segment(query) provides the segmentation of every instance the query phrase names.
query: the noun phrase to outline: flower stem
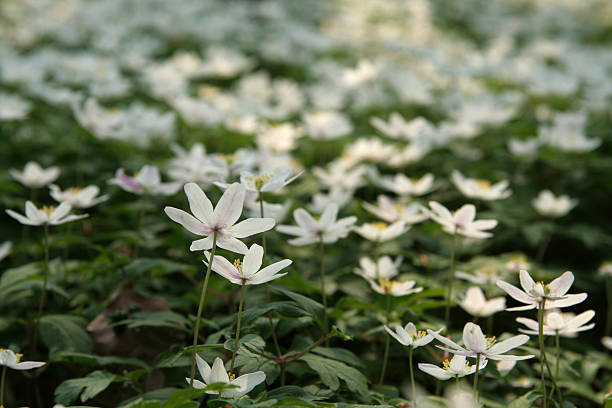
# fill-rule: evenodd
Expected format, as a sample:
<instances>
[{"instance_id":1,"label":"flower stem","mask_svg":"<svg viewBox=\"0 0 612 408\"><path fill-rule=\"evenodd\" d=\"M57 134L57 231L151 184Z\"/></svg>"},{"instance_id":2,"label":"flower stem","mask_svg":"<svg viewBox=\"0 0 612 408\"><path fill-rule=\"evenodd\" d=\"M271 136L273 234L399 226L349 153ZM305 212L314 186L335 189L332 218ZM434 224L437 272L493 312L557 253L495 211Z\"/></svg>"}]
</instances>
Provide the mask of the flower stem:
<instances>
[{"instance_id":1,"label":"flower stem","mask_svg":"<svg viewBox=\"0 0 612 408\"><path fill-rule=\"evenodd\" d=\"M560 389L557 385L556 378L553 374L544 349L544 343L543 330L545 310L545 304L546 298L540 303L541 309L541 322L539 326L540 332L540 339L541 359L543 362L542 373L545 366L552 383L551 394L552 396L553 391L556 391L559 402L562 407L563 403L563 397ZM542 378L545 376L542 374ZM546 395L544 388L544 394Z\"/></svg>"},{"instance_id":2,"label":"flower stem","mask_svg":"<svg viewBox=\"0 0 612 408\"><path fill-rule=\"evenodd\" d=\"M409 350L409 361L410 375L412 394L412 402L413 400L412 407L415 408L416 406L416 389L414 377L413 360L413 353L414 347L410 345Z\"/></svg>"},{"instance_id":3,"label":"flower stem","mask_svg":"<svg viewBox=\"0 0 612 408\"><path fill-rule=\"evenodd\" d=\"M457 236L456 229L453 235L451 251L450 260L450 267L447 288L447 294L445 312L445 327L447 331L449 329L450 317L450 310L452 295L452 291L455 272L455 256Z\"/></svg>"},{"instance_id":4,"label":"flower stem","mask_svg":"<svg viewBox=\"0 0 612 408\"><path fill-rule=\"evenodd\" d=\"M138 241L134 250L134 258L138 258L139 253L140 251L141 243L144 239L143 233L144 213L144 198L147 195L143 195L139 197L138 224Z\"/></svg>"},{"instance_id":5,"label":"flower stem","mask_svg":"<svg viewBox=\"0 0 612 408\"><path fill-rule=\"evenodd\" d=\"M479 371L480 361L481 355L478 353L476 357L475 375L474 379L473 390L474 398L475 398L477 405L478 403L478 383Z\"/></svg>"},{"instance_id":6,"label":"flower stem","mask_svg":"<svg viewBox=\"0 0 612 408\"><path fill-rule=\"evenodd\" d=\"M44 253L44 265L43 284L38 310L37 317L35 323L33 336L32 349L32 354L36 351L38 335L38 329L41 317L43 312L46 299L47 286L48 282L49 268L49 253L48 224L45 224L44 227L43 239Z\"/></svg>"},{"instance_id":7,"label":"flower stem","mask_svg":"<svg viewBox=\"0 0 612 408\"><path fill-rule=\"evenodd\" d=\"M322 296L322 300L324 308L324 334L328 334L328 325L327 304L325 286L325 274L324 251L324 247L323 238L321 235L320 240L320 280ZM326 343L327 346L327 340Z\"/></svg>"},{"instance_id":8,"label":"flower stem","mask_svg":"<svg viewBox=\"0 0 612 408\"><path fill-rule=\"evenodd\" d=\"M235 359L238 349L239 340L240 336L241 322L241 318L243 307L244 299L244 295L246 290L246 286L243 281L241 290L239 307L237 319L236 338L235 337L234 348L231 363L230 369L230 373L233 373L234 369Z\"/></svg>"},{"instance_id":9,"label":"flower stem","mask_svg":"<svg viewBox=\"0 0 612 408\"><path fill-rule=\"evenodd\" d=\"M198 309L194 331L192 358L191 374L190 379L190 386L193 387L194 379L195 375L196 361L196 351L199 333L200 322L207 290L208 282L210 277L212 265L214 259L216 248L217 231L215 229L213 232L213 243L210 257L205 277L204 284L202 288L200 300L199 304Z\"/></svg>"},{"instance_id":10,"label":"flower stem","mask_svg":"<svg viewBox=\"0 0 612 408\"><path fill-rule=\"evenodd\" d=\"M560 348L559 333L557 329L555 339L555 352L556 358L555 377L555 381L557 381L559 377L560 359Z\"/></svg>"},{"instance_id":11,"label":"flower stem","mask_svg":"<svg viewBox=\"0 0 612 408\"><path fill-rule=\"evenodd\" d=\"M606 287L607 309L606 321L605 332L605 336L609 337L612 332L612 277L608 276L606 279Z\"/></svg>"},{"instance_id":12,"label":"flower stem","mask_svg":"<svg viewBox=\"0 0 612 408\"><path fill-rule=\"evenodd\" d=\"M538 332L539 340L541 371L541 379L543 399L543 407L546 408L548 407L548 398L546 390L545 377L544 379L545 361L544 339L543 332L544 318L545 302L545 298L539 303L538 314Z\"/></svg>"},{"instance_id":13,"label":"flower stem","mask_svg":"<svg viewBox=\"0 0 612 408\"><path fill-rule=\"evenodd\" d=\"M5 365L2 370L2 374L0 382L0 407L4 407L4 399L5 381L7 369L7 366Z\"/></svg>"},{"instance_id":14,"label":"flower stem","mask_svg":"<svg viewBox=\"0 0 612 408\"><path fill-rule=\"evenodd\" d=\"M385 332L385 347L384 351L383 364L379 380L379 384L383 383L386 371L390 344L390 338L389 334ZM388 293L386 296L386 323L389 324L390 308L390 302L391 298Z\"/></svg>"},{"instance_id":15,"label":"flower stem","mask_svg":"<svg viewBox=\"0 0 612 408\"><path fill-rule=\"evenodd\" d=\"M274 323L270 312L267 317L270 325L271 333L277 354L280 358L282 356L278 340L276 333ZM267 253L266 236L265 232L262 232L262 244L264 252L262 259L262 265L265 266L265 258ZM263 204L264 200L264 192L259 191L260 211L260 218L264 218L264 208ZM270 287L269 283L265 283L266 291L266 298L268 305L271 302ZM282 369L283 376L280 377L282 381L284 377L284 366Z\"/></svg>"}]
</instances>

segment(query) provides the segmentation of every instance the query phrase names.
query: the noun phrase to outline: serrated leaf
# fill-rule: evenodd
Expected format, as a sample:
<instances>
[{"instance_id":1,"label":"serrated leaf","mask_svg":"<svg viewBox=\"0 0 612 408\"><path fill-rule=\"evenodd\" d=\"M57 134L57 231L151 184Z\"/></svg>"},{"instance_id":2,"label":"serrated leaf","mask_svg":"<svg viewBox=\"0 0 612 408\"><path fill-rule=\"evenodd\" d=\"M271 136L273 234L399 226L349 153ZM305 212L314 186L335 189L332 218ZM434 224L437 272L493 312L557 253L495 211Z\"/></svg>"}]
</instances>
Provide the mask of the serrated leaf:
<instances>
[{"instance_id":1,"label":"serrated leaf","mask_svg":"<svg viewBox=\"0 0 612 408\"><path fill-rule=\"evenodd\" d=\"M324 307L319 303L309 298L299 294L290 291L275 287L271 287L272 290L288 297L298 304L297 305L305 311L321 329L323 329L324 321Z\"/></svg>"},{"instance_id":2,"label":"serrated leaf","mask_svg":"<svg viewBox=\"0 0 612 408\"><path fill-rule=\"evenodd\" d=\"M68 352L60 352L52 355L52 360L70 362L80 364L86 364L102 366L113 365L130 365L144 368L148 368L147 364L138 359L132 358L109 356L98 356L84 353Z\"/></svg>"},{"instance_id":3,"label":"serrated leaf","mask_svg":"<svg viewBox=\"0 0 612 408\"><path fill-rule=\"evenodd\" d=\"M77 399L81 394L80 401L83 402L94 397L104 390L115 380L116 376L110 373L103 371L94 371L86 377L82 378L66 380L55 389L55 401L60 404L69 405Z\"/></svg>"},{"instance_id":4,"label":"serrated leaf","mask_svg":"<svg viewBox=\"0 0 612 408\"><path fill-rule=\"evenodd\" d=\"M340 379L344 381L350 390L360 395L362 399L369 400L369 396L367 393L367 379L360 371L341 362L318 356L314 354L308 354L301 357L301 360L307 363L310 368L317 372L326 386L333 390L338 390L340 383Z\"/></svg>"},{"instance_id":5,"label":"serrated leaf","mask_svg":"<svg viewBox=\"0 0 612 408\"><path fill-rule=\"evenodd\" d=\"M88 334L85 329L86 321L82 318L76 316L66 315L46 315L41 318L40 323L40 328L41 338L51 353L66 351L88 353L92 350L92 342Z\"/></svg>"}]
</instances>

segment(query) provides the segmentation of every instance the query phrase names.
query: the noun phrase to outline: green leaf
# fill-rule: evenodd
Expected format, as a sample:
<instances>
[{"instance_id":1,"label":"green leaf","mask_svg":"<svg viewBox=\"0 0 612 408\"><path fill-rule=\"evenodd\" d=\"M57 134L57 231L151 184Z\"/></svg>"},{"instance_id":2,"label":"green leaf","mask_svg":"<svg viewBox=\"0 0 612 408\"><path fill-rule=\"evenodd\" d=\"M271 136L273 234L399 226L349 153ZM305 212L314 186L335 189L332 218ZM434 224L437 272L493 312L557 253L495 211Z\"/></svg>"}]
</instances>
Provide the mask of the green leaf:
<instances>
[{"instance_id":1,"label":"green leaf","mask_svg":"<svg viewBox=\"0 0 612 408\"><path fill-rule=\"evenodd\" d=\"M182 348L177 352L169 354L165 354L156 362L154 366L158 368L170 367L174 367L178 360L182 357L186 355L191 353L194 347L192 346L188 346ZM200 351L218 348L222 348L225 346L222 344L207 344L203 345L197 345L195 350Z\"/></svg>"},{"instance_id":2,"label":"green leaf","mask_svg":"<svg viewBox=\"0 0 612 408\"><path fill-rule=\"evenodd\" d=\"M516 400L512 402L508 405L508 408L528 408L532 407L536 400L542 397L538 392L534 391L530 391Z\"/></svg>"},{"instance_id":3,"label":"green leaf","mask_svg":"<svg viewBox=\"0 0 612 408\"><path fill-rule=\"evenodd\" d=\"M73 402L81 395L80 400L83 402L94 397L98 394L106 389L116 378L116 376L105 371L94 371L86 377L82 378L66 380L55 389L55 399L57 403L67 405L71 404Z\"/></svg>"},{"instance_id":4,"label":"green leaf","mask_svg":"<svg viewBox=\"0 0 612 408\"><path fill-rule=\"evenodd\" d=\"M170 311L164 311L144 312L140 312L134 313L130 318L113 323L112 326L126 325L130 328L147 327L167 327L191 333L190 329L186 328L188 321L184 316Z\"/></svg>"},{"instance_id":5,"label":"green leaf","mask_svg":"<svg viewBox=\"0 0 612 408\"><path fill-rule=\"evenodd\" d=\"M86 321L80 317L68 315L46 315L41 318L40 323L40 331L42 340L52 353L64 351L87 353L91 352L92 346L92 342L88 334L85 329Z\"/></svg>"},{"instance_id":6,"label":"green leaf","mask_svg":"<svg viewBox=\"0 0 612 408\"><path fill-rule=\"evenodd\" d=\"M309 367L318 373L321 378L322 382L332 390L338 390L340 383L340 379L344 381L350 390L360 395L362 399L369 400L369 396L367 392L367 378L358 370L339 361L329 359L312 354L307 354L300 359L307 363Z\"/></svg>"},{"instance_id":7,"label":"green leaf","mask_svg":"<svg viewBox=\"0 0 612 408\"><path fill-rule=\"evenodd\" d=\"M165 408L197 408L199 405L199 403L192 401L196 398L198 398L205 394L205 390L193 389L183 389L174 392L163 406Z\"/></svg>"},{"instance_id":8,"label":"green leaf","mask_svg":"<svg viewBox=\"0 0 612 408\"><path fill-rule=\"evenodd\" d=\"M81 365L85 365L85 364L101 366L114 365L130 365L144 368L148 368L147 364L140 359L110 356L98 356L84 353L68 352L60 352L52 355L52 360L75 363Z\"/></svg>"},{"instance_id":9,"label":"green leaf","mask_svg":"<svg viewBox=\"0 0 612 408\"><path fill-rule=\"evenodd\" d=\"M324 321L324 310L323 305L309 298L299 294L290 291L275 287L271 287L272 290L279 293L284 295L290 298L297 303L299 307L303 309L314 321L321 329L323 329Z\"/></svg>"}]
</instances>

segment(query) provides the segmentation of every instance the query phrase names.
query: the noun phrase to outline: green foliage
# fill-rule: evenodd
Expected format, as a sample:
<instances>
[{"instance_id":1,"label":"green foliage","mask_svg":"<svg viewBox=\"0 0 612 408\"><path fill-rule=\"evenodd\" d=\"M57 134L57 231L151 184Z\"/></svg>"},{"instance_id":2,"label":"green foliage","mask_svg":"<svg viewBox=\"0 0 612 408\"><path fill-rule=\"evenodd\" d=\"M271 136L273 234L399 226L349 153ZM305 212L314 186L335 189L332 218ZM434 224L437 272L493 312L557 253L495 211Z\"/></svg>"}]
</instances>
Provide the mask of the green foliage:
<instances>
[{"instance_id":1,"label":"green foliage","mask_svg":"<svg viewBox=\"0 0 612 408\"><path fill-rule=\"evenodd\" d=\"M83 378L73 379L65 381L56 388L55 393L55 399L57 403L68 405L77 400L80 394L80 401L84 402L94 397L106 389L117 377L114 375L105 371L95 371Z\"/></svg>"},{"instance_id":2,"label":"green foliage","mask_svg":"<svg viewBox=\"0 0 612 408\"><path fill-rule=\"evenodd\" d=\"M57 352L69 351L83 353L89 353L92 349L92 341L85 329L86 323L85 319L76 316L66 315L46 315L41 318L40 323L40 331L42 340L52 353Z\"/></svg>"}]
</instances>

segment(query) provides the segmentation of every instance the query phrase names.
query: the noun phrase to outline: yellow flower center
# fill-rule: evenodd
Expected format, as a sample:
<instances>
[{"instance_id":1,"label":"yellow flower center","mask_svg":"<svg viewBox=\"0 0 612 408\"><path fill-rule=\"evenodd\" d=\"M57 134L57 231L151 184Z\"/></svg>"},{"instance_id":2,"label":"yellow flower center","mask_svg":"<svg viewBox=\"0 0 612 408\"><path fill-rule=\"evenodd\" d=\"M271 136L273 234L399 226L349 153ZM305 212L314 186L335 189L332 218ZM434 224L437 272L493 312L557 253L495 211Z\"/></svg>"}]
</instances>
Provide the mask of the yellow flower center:
<instances>
[{"instance_id":1,"label":"yellow flower center","mask_svg":"<svg viewBox=\"0 0 612 408\"><path fill-rule=\"evenodd\" d=\"M400 204L401 203L397 203L392 205L392 208L398 212L400 212L404 210L404 205Z\"/></svg>"},{"instance_id":2,"label":"yellow flower center","mask_svg":"<svg viewBox=\"0 0 612 408\"><path fill-rule=\"evenodd\" d=\"M246 177L247 182L248 186L252 189L259 190L263 187L265 183L269 181L273 176L270 174L264 174L260 175L257 175Z\"/></svg>"},{"instance_id":3,"label":"yellow flower center","mask_svg":"<svg viewBox=\"0 0 612 408\"><path fill-rule=\"evenodd\" d=\"M480 188L485 189L489 189L491 186L491 182L488 181L483 179L473 179L473 180Z\"/></svg>"},{"instance_id":4,"label":"yellow flower center","mask_svg":"<svg viewBox=\"0 0 612 408\"><path fill-rule=\"evenodd\" d=\"M82 189L77 187L71 187L66 190L66 192L71 192L69 193L77 194L82 191Z\"/></svg>"},{"instance_id":5,"label":"yellow flower center","mask_svg":"<svg viewBox=\"0 0 612 408\"><path fill-rule=\"evenodd\" d=\"M379 278L379 283L381 288L385 293L389 293L394 285L394 282L390 280L381 278L380 280Z\"/></svg>"},{"instance_id":6,"label":"yellow flower center","mask_svg":"<svg viewBox=\"0 0 612 408\"><path fill-rule=\"evenodd\" d=\"M420 330L416 332L414 336L413 334L413 340L417 340L426 336L428 334L425 332L426 331Z\"/></svg>"},{"instance_id":7,"label":"yellow flower center","mask_svg":"<svg viewBox=\"0 0 612 408\"><path fill-rule=\"evenodd\" d=\"M236 375L234 373L228 372L229 381L231 382L232 381L236 378Z\"/></svg>"},{"instance_id":8,"label":"yellow flower center","mask_svg":"<svg viewBox=\"0 0 612 408\"><path fill-rule=\"evenodd\" d=\"M47 216L51 216L50 215L54 210L55 212L56 207L54 206L49 206L45 205L40 209L45 212Z\"/></svg>"},{"instance_id":9,"label":"yellow flower center","mask_svg":"<svg viewBox=\"0 0 612 408\"><path fill-rule=\"evenodd\" d=\"M450 360L447 359L442 362L443 369L448 370L450 367Z\"/></svg>"},{"instance_id":10,"label":"yellow flower center","mask_svg":"<svg viewBox=\"0 0 612 408\"><path fill-rule=\"evenodd\" d=\"M227 162L227 164L232 164L236 159L236 155L234 154L219 154L219 157Z\"/></svg>"},{"instance_id":11,"label":"yellow flower center","mask_svg":"<svg viewBox=\"0 0 612 408\"><path fill-rule=\"evenodd\" d=\"M241 259L235 259L233 263L234 267L238 270L241 275L242 275L242 270L243 264Z\"/></svg>"},{"instance_id":12,"label":"yellow flower center","mask_svg":"<svg viewBox=\"0 0 612 408\"><path fill-rule=\"evenodd\" d=\"M381 231L384 231L387 227L388 225L386 223L382 222L375 222L371 224L373 226Z\"/></svg>"}]
</instances>

